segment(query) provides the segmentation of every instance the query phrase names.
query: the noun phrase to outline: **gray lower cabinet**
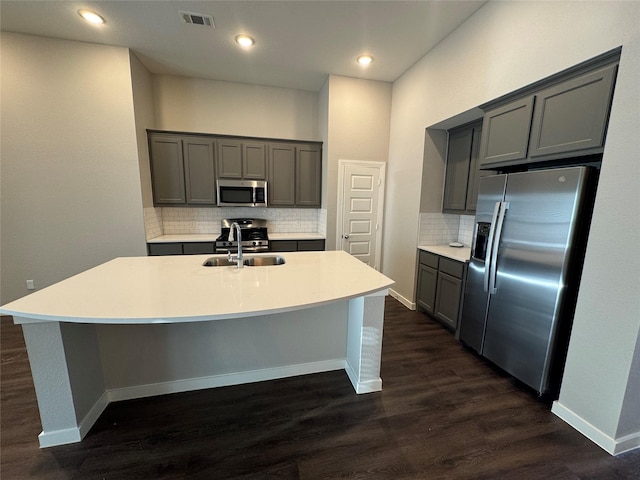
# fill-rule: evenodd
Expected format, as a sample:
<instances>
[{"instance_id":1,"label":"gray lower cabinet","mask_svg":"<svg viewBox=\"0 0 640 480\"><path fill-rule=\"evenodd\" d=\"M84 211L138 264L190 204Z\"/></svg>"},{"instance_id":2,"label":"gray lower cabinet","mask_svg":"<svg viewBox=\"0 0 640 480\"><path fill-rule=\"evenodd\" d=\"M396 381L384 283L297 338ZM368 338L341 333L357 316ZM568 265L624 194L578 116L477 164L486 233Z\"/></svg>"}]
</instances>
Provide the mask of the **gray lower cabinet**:
<instances>
[{"instance_id":1,"label":"gray lower cabinet","mask_svg":"<svg viewBox=\"0 0 640 480\"><path fill-rule=\"evenodd\" d=\"M278 206L285 207L321 207L321 150L320 145L284 143L269 143L268 148L269 178L269 205L274 207Z\"/></svg>"},{"instance_id":2,"label":"gray lower cabinet","mask_svg":"<svg viewBox=\"0 0 640 480\"><path fill-rule=\"evenodd\" d=\"M609 116L617 68L617 64L612 64L551 85L528 96L487 111L484 116L480 156L481 168L499 168L549 160L602 153Z\"/></svg>"},{"instance_id":3,"label":"gray lower cabinet","mask_svg":"<svg viewBox=\"0 0 640 480\"><path fill-rule=\"evenodd\" d=\"M169 243L147 243L148 256L179 255L214 254L215 247L214 242L173 242Z\"/></svg>"},{"instance_id":4,"label":"gray lower cabinet","mask_svg":"<svg viewBox=\"0 0 640 480\"><path fill-rule=\"evenodd\" d=\"M478 161L482 127L481 122L450 130L447 154L445 184L443 199L443 213L467 213L472 214L476 208L480 177L490 173L480 171Z\"/></svg>"},{"instance_id":5,"label":"gray lower cabinet","mask_svg":"<svg viewBox=\"0 0 640 480\"><path fill-rule=\"evenodd\" d=\"M434 316L453 331L457 330L463 292L464 264L447 258L441 257L439 263L436 292L435 309Z\"/></svg>"},{"instance_id":6,"label":"gray lower cabinet","mask_svg":"<svg viewBox=\"0 0 640 480\"><path fill-rule=\"evenodd\" d=\"M428 313L433 314L435 310L435 299L437 284L438 263L439 257L429 253L420 251L419 255L420 259L418 274L417 291L417 296L416 301L418 309Z\"/></svg>"},{"instance_id":7,"label":"gray lower cabinet","mask_svg":"<svg viewBox=\"0 0 640 480\"><path fill-rule=\"evenodd\" d=\"M432 253L419 250L419 261L416 302L418 310L428 313L452 331L456 331L458 326L464 285L464 276L466 265L461 262L455 261Z\"/></svg>"},{"instance_id":8,"label":"gray lower cabinet","mask_svg":"<svg viewBox=\"0 0 640 480\"><path fill-rule=\"evenodd\" d=\"M178 205L211 206L216 204L215 189L215 142L208 138L155 134L149 134L149 143L154 205Z\"/></svg>"},{"instance_id":9,"label":"gray lower cabinet","mask_svg":"<svg viewBox=\"0 0 640 480\"><path fill-rule=\"evenodd\" d=\"M270 251L275 252L313 251L325 251L325 239L318 239L316 240L270 240Z\"/></svg>"},{"instance_id":10,"label":"gray lower cabinet","mask_svg":"<svg viewBox=\"0 0 640 480\"><path fill-rule=\"evenodd\" d=\"M267 173L266 150L266 144L261 142L239 140L235 139L223 139L217 140L218 151L217 160L218 178L240 179L253 180L265 180Z\"/></svg>"}]
</instances>

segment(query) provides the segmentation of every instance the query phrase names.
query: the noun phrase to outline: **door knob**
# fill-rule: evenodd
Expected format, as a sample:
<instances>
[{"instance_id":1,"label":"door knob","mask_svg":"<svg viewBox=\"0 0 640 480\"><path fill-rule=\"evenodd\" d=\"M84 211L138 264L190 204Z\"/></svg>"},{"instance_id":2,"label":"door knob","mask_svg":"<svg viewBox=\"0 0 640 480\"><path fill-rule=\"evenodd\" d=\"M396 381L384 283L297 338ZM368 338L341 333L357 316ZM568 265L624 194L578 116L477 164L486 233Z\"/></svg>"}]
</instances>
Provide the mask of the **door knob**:
<instances>
[{"instance_id":1,"label":"door knob","mask_svg":"<svg viewBox=\"0 0 640 480\"><path fill-rule=\"evenodd\" d=\"M350 238L349 237L348 233L347 235L342 236L346 239Z\"/></svg>"}]
</instances>

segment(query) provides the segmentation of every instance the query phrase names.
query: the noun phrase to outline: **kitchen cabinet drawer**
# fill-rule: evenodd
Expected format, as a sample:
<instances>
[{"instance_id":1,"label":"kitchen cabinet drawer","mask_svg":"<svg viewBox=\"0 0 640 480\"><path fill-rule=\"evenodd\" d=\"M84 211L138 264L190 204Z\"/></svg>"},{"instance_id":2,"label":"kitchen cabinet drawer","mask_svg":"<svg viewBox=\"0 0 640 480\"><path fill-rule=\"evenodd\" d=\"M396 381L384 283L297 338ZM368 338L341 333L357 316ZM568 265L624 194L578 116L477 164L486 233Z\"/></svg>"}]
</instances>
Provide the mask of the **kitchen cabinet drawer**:
<instances>
[{"instance_id":1,"label":"kitchen cabinet drawer","mask_svg":"<svg viewBox=\"0 0 640 480\"><path fill-rule=\"evenodd\" d=\"M215 252L214 242L189 242L183 244L183 253L187 255L190 254L211 254Z\"/></svg>"},{"instance_id":2,"label":"kitchen cabinet drawer","mask_svg":"<svg viewBox=\"0 0 640 480\"><path fill-rule=\"evenodd\" d=\"M183 255L183 247L182 243L149 243L148 248L149 256L174 255Z\"/></svg>"},{"instance_id":3,"label":"kitchen cabinet drawer","mask_svg":"<svg viewBox=\"0 0 640 480\"><path fill-rule=\"evenodd\" d=\"M448 259L443 257L439 261L439 269L440 271L457 278L460 279L463 277L464 267L463 263Z\"/></svg>"},{"instance_id":4,"label":"kitchen cabinet drawer","mask_svg":"<svg viewBox=\"0 0 640 480\"><path fill-rule=\"evenodd\" d=\"M270 251L275 252L292 252L297 251L297 240L275 240L269 242Z\"/></svg>"},{"instance_id":5,"label":"kitchen cabinet drawer","mask_svg":"<svg viewBox=\"0 0 640 480\"><path fill-rule=\"evenodd\" d=\"M325 251L325 239L319 239L317 240L276 240L270 241L270 251L275 252L283 252L306 251Z\"/></svg>"},{"instance_id":6,"label":"kitchen cabinet drawer","mask_svg":"<svg viewBox=\"0 0 640 480\"><path fill-rule=\"evenodd\" d=\"M426 265L433 268L437 269L438 267L440 257L438 255L428 252L420 250L419 253L419 260L420 264Z\"/></svg>"},{"instance_id":7,"label":"kitchen cabinet drawer","mask_svg":"<svg viewBox=\"0 0 640 480\"><path fill-rule=\"evenodd\" d=\"M325 251L325 240L298 240L297 245L298 251Z\"/></svg>"}]
</instances>

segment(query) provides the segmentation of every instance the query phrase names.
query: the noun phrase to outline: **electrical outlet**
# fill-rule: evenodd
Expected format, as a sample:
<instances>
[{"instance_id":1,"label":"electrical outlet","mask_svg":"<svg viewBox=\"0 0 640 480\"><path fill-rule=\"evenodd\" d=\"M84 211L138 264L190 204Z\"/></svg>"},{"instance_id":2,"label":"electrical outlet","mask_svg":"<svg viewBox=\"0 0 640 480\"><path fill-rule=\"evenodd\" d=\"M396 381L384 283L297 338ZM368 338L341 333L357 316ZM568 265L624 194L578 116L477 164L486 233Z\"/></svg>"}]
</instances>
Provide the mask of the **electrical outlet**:
<instances>
[{"instance_id":1,"label":"electrical outlet","mask_svg":"<svg viewBox=\"0 0 640 480\"><path fill-rule=\"evenodd\" d=\"M35 289L34 280L26 280L26 288L29 290L33 290Z\"/></svg>"}]
</instances>

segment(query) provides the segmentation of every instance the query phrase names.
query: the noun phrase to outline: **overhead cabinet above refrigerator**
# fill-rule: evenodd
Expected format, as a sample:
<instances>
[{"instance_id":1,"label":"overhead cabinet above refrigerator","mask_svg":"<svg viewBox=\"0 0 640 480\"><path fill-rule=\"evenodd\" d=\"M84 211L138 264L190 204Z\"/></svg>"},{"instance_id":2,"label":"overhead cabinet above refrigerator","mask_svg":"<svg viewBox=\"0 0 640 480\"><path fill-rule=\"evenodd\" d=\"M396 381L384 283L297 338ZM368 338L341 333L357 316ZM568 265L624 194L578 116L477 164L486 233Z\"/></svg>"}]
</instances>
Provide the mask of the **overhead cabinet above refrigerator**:
<instances>
[{"instance_id":1,"label":"overhead cabinet above refrigerator","mask_svg":"<svg viewBox=\"0 0 640 480\"><path fill-rule=\"evenodd\" d=\"M483 177L480 182L475 231L464 297L459 339L497 365L541 394L555 393L563 365L573 314L592 207L596 172L588 167L573 167Z\"/></svg>"}]
</instances>

